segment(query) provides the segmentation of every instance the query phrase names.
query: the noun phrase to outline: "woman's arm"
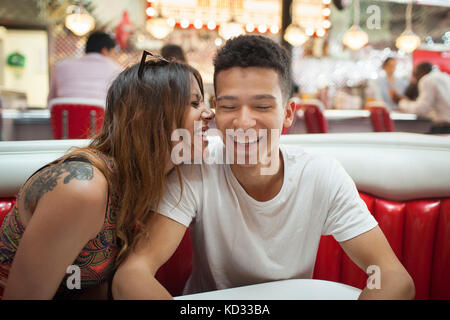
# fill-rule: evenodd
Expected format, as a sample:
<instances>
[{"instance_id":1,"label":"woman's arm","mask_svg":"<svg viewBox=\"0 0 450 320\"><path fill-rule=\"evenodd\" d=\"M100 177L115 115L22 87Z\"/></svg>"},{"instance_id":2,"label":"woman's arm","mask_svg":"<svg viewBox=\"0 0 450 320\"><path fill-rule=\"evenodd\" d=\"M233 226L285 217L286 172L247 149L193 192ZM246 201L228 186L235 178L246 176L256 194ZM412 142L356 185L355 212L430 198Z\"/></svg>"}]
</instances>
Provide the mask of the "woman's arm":
<instances>
[{"instance_id":1,"label":"woman's arm","mask_svg":"<svg viewBox=\"0 0 450 320\"><path fill-rule=\"evenodd\" d=\"M103 225L107 201L107 183L105 177L89 163L73 161L45 169L29 182L23 190L18 204L20 212L27 213L29 208L33 214L28 222L13 261L4 293L3 299L52 299L66 273L67 267L72 264L82 249L90 239L94 238L101 229Z\"/></svg>"},{"instance_id":2,"label":"woman's arm","mask_svg":"<svg viewBox=\"0 0 450 320\"><path fill-rule=\"evenodd\" d=\"M112 291L114 299L170 299L172 298L168 291L155 279L155 275L158 269L170 258L177 248L181 241L186 231L185 226L171 219L159 214L153 214L149 222L148 228L148 238L142 238L136 247L119 267L114 276L112 287Z\"/></svg>"}]
</instances>

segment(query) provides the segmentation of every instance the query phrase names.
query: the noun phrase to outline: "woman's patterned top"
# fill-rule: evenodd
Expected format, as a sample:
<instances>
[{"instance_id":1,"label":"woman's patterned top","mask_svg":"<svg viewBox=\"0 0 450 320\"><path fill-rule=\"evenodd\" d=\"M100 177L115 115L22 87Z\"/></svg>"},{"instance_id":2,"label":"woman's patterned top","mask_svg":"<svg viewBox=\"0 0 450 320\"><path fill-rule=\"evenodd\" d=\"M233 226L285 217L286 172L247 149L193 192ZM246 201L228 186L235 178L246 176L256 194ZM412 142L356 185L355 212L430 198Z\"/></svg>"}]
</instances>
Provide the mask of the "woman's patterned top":
<instances>
[{"instance_id":1,"label":"woman's patterned top","mask_svg":"<svg viewBox=\"0 0 450 320\"><path fill-rule=\"evenodd\" d=\"M107 281L111 280L115 266L115 259L118 253L118 248L116 234L116 217L118 210L119 199L116 192L110 191L108 195L108 202L103 227L96 237L87 243L72 264L80 267L81 283L81 290L77 289L69 289L66 283L71 274L66 274L55 296L57 298L74 298L80 295L84 289L99 285ZM6 216L0 229L0 287L5 287L9 272L11 266L20 241L25 230L21 223L17 206L19 199L17 195L17 200L11 211ZM99 152L94 152L105 164L108 169L114 171L114 166L113 161ZM70 158L66 161L79 161L90 162L83 158ZM46 167L42 167L39 171Z\"/></svg>"}]
</instances>

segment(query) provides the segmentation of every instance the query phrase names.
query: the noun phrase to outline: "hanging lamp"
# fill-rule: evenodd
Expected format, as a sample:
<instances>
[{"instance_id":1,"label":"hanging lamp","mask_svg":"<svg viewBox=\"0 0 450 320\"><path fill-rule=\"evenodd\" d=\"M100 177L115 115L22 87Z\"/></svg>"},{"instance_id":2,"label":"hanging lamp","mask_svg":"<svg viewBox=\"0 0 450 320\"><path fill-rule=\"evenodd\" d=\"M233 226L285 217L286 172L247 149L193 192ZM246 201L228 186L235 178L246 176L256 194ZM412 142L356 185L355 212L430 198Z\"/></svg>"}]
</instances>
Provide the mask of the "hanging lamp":
<instances>
[{"instance_id":1,"label":"hanging lamp","mask_svg":"<svg viewBox=\"0 0 450 320\"><path fill-rule=\"evenodd\" d=\"M245 33L244 29L242 24L237 22L235 19L235 9L234 11L235 5L234 0L230 0L231 13L232 15L230 21L222 23L221 24L218 31L219 35L224 39L227 40L233 37L236 37Z\"/></svg>"},{"instance_id":2,"label":"hanging lamp","mask_svg":"<svg viewBox=\"0 0 450 320\"><path fill-rule=\"evenodd\" d=\"M344 44L353 50L357 50L365 46L368 42L368 34L360 28L359 23L359 16L360 12L359 0L354 0L354 22L350 29L344 34L343 41Z\"/></svg>"},{"instance_id":3,"label":"hanging lamp","mask_svg":"<svg viewBox=\"0 0 450 320\"><path fill-rule=\"evenodd\" d=\"M412 2L407 4L406 13L406 27L402 34L396 39L396 47L406 53L410 53L417 49L421 43L421 39L412 31Z\"/></svg>"},{"instance_id":4,"label":"hanging lamp","mask_svg":"<svg viewBox=\"0 0 450 320\"><path fill-rule=\"evenodd\" d=\"M159 4L158 11L158 15L147 20L146 25L146 30L155 38L160 40L163 39L172 32L174 27L169 23L168 19L162 16L161 4L160 6Z\"/></svg>"},{"instance_id":5,"label":"hanging lamp","mask_svg":"<svg viewBox=\"0 0 450 320\"><path fill-rule=\"evenodd\" d=\"M95 28L95 21L93 17L88 13L83 10L81 6L75 5L69 7L67 11L71 13L66 16L65 21L65 26L71 31L78 36L83 36Z\"/></svg>"},{"instance_id":6,"label":"hanging lamp","mask_svg":"<svg viewBox=\"0 0 450 320\"><path fill-rule=\"evenodd\" d=\"M299 46L303 44L307 41L309 37L305 32L302 27L300 27L296 21L293 21L286 29L284 35L284 39L290 44L295 47ZM290 10L292 19L295 20L294 17L293 12L293 8L295 4L295 0L291 5Z\"/></svg>"}]
</instances>

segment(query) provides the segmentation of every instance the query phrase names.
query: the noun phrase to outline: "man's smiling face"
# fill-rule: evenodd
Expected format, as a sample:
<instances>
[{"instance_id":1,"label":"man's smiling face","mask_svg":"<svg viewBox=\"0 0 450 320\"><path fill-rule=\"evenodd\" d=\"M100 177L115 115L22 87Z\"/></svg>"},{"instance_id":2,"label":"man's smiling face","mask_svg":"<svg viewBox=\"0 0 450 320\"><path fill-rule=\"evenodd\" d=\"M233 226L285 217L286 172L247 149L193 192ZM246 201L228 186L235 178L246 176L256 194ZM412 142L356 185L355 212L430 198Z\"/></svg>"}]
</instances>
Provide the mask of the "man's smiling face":
<instances>
[{"instance_id":1,"label":"man's smiling face","mask_svg":"<svg viewBox=\"0 0 450 320\"><path fill-rule=\"evenodd\" d=\"M234 146L234 163L238 163L237 158L245 158L245 163L249 164L250 155L260 155L266 160L271 154L278 155L279 146L276 142L272 147L272 140L277 142L283 126L290 126L294 114L284 107L279 74L274 69L257 67L235 67L218 72L216 79L216 97L215 101L216 115L216 126L221 132L228 151L230 146ZM268 141L263 141L266 135ZM279 130L274 133L273 129ZM230 134L231 130L235 134Z\"/></svg>"}]
</instances>

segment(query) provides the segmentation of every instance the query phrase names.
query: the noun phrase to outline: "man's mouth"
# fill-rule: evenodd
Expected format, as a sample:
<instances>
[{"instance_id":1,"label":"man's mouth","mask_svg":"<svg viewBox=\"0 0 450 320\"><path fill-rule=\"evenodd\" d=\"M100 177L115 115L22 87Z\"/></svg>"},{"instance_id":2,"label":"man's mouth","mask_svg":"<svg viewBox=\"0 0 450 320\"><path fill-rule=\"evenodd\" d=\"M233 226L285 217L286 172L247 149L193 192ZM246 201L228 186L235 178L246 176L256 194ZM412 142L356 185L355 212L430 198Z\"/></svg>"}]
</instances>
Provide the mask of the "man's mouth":
<instances>
[{"instance_id":1,"label":"man's mouth","mask_svg":"<svg viewBox=\"0 0 450 320\"><path fill-rule=\"evenodd\" d=\"M239 146L248 147L252 145L254 145L258 143L262 140L263 136L256 137L253 135L249 136L243 135L236 135L232 136L228 136L230 140L234 142L234 144Z\"/></svg>"}]
</instances>

